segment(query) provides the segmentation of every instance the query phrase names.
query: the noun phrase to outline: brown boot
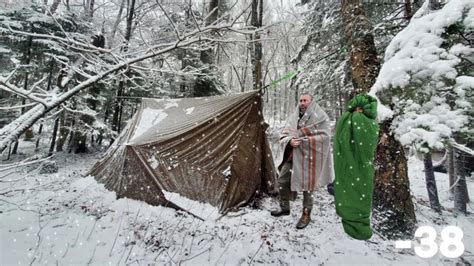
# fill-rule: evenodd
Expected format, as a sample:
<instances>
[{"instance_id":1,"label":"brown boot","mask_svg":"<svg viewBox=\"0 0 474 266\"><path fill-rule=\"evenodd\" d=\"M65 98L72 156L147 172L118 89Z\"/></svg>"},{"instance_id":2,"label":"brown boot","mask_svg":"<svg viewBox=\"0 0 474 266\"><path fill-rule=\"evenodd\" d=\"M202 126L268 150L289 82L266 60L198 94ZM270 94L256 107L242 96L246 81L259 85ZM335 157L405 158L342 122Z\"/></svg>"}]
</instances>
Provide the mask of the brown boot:
<instances>
[{"instance_id":1,"label":"brown boot","mask_svg":"<svg viewBox=\"0 0 474 266\"><path fill-rule=\"evenodd\" d=\"M302 229L306 227L309 223L311 220L310 216L311 210L307 208L303 208L302 216L301 217L298 222L296 226L297 229Z\"/></svg>"}]
</instances>

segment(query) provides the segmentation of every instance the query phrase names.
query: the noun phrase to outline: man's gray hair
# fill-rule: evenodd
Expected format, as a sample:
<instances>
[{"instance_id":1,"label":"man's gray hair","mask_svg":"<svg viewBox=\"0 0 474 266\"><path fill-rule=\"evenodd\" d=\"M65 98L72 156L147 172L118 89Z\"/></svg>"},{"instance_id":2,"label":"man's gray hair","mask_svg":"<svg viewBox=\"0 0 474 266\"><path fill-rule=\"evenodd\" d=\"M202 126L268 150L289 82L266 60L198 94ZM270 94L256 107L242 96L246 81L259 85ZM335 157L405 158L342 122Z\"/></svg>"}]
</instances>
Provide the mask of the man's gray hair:
<instances>
[{"instance_id":1,"label":"man's gray hair","mask_svg":"<svg viewBox=\"0 0 474 266\"><path fill-rule=\"evenodd\" d=\"M302 92L302 94L301 92L300 97L304 95L306 95L310 96L311 102L313 100L313 96L310 92L306 91Z\"/></svg>"}]
</instances>

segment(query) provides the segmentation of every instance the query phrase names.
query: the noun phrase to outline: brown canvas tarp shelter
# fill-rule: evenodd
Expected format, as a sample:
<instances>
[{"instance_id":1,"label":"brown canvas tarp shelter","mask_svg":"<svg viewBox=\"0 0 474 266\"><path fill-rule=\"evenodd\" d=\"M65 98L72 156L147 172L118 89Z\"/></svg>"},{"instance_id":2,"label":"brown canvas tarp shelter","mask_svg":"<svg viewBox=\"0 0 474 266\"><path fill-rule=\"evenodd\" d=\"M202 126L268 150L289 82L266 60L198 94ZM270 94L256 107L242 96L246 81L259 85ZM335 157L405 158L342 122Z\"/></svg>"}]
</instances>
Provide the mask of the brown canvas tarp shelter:
<instances>
[{"instance_id":1,"label":"brown canvas tarp shelter","mask_svg":"<svg viewBox=\"0 0 474 266\"><path fill-rule=\"evenodd\" d=\"M258 91L233 95L196 98L168 99L143 99L140 108L101 160L95 164L90 173L108 189L115 191L118 197L126 197L144 201L153 205L166 205L180 208L166 199L164 191L173 192L190 199L209 203L224 212L248 202L257 192L267 192L273 190L275 175L273 160L265 132L265 125L262 110L261 97Z\"/></svg>"}]
</instances>

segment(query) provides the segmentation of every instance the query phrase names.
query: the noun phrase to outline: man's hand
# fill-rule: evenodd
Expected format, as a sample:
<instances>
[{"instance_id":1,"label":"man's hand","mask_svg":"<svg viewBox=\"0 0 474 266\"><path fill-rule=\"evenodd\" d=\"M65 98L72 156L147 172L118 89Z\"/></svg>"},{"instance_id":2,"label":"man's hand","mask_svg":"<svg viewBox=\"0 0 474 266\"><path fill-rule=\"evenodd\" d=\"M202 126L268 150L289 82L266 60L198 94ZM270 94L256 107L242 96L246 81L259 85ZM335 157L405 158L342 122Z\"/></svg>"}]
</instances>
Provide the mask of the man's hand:
<instances>
[{"instance_id":1,"label":"man's hand","mask_svg":"<svg viewBox=\"0 0 474 266\"><path fill-rule=\"evenodd\" d=\"M292 147L296 147L300 145L301 143L301 139L294 138L290 140L290 144Z\"/></svg>"}]
</instances>

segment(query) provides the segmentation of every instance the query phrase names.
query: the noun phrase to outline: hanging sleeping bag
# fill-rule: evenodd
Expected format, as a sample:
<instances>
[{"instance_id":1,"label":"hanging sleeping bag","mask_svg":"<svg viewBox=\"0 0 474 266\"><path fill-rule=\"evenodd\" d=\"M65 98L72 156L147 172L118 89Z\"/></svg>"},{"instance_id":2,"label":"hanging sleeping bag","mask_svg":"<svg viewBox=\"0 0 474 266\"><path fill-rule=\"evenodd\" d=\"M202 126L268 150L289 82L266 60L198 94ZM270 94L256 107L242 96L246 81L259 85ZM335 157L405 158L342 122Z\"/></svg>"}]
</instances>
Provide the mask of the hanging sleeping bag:
<instances>
[{"instance_id":1,"label":"hanging sleeping bag","mask_svg":"<svg viewBox=\"0 0 474 266\"><path fill-rule=\"evenodd\" d=\"M343 228L347 234L356 239L363 240L369 239L372 235L372 231L370 225L370 216L372 201L374 168L373 163L375 150L378 140L378 125L375 120L377 115L377 103L376 99L366 94L359 94L350 100L347 110L342 115L337 123L334 139L334 147L333 152L335 175L334 189L335 195L336 212L342 219Z\"/></svg>"}]
</instances>

